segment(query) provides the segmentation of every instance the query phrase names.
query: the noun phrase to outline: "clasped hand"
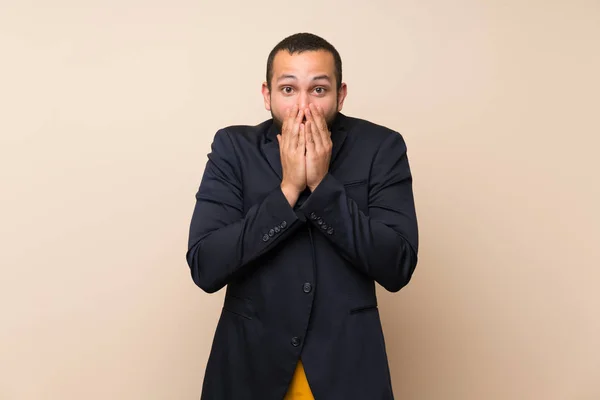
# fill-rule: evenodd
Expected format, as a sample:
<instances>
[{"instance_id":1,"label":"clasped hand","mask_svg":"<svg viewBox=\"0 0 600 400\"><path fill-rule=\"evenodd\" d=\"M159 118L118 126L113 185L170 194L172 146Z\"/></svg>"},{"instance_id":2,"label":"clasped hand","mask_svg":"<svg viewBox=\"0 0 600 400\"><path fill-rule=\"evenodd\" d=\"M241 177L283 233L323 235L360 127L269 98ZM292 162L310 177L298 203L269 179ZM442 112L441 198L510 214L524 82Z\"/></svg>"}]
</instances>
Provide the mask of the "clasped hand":
<instances>
[{"instance_id":1,"label":"clasped hand","mask_svg":"<svg viewBox=\"0 0 600 400\"><path fill-rule=\"evenodd\" d=\"M279 144L283 175L281 187L299 194L307 187L313 192L328 173L332 147L331 135L328 129L323 109L311 103L309 107L303 109L296 106L287 110L281 133L277 135Z\"/></svg>"}]
</instances>

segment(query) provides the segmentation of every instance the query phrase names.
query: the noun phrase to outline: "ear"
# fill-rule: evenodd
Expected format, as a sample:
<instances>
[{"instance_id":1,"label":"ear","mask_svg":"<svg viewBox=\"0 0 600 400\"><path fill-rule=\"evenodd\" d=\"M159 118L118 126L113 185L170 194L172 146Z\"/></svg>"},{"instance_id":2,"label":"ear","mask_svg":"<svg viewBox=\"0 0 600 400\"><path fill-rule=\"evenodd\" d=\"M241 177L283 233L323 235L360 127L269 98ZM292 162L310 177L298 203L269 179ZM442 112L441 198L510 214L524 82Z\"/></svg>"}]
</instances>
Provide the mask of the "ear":
<instances>
[{"instance_id":1,"label":"ear","mask_svg":"<svg viewBox=\"0 0 600 400\"><path fill-rule=\"evenodd\" d=\"M261 92L262 90L262 96L263 94L265 108L267 111L271 111L271 102L270 91L268 87L267 82L263 82Z\"/></svg>"},{"instance_id":2,"label":"ear","mask_svg":"<svg viewBox=\"0 0 600 400\"><path fill-rule=\"evenodd\" d=\"M346 98L347 94L347 87L346 83L342 83L340 88L338 91L338 105L337 103L338 108L338 112L342 110L345 98Z\"/></svg>"}]
</instances>

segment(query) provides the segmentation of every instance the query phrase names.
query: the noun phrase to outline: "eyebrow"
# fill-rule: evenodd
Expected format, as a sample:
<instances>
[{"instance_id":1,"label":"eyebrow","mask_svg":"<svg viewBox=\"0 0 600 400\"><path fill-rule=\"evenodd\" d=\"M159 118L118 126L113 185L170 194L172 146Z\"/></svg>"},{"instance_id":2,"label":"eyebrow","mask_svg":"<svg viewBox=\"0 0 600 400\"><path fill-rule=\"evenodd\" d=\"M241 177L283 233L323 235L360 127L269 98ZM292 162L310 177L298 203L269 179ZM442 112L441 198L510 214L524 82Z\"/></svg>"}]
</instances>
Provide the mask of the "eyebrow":
<instances>
[{"instance_id":1,"label":"eyebrow","mask_svg":"<svg viewBox=\"0 0 600 400\"><path fill-rule=\"evenodd\" d=\"M312 81L319 80L324 80L331 81L331 78L327 75L321 75L313 77Z\"/></svg>"},{"instance_id":2,"label":"eyebrow","mask_svg":"<svg viewBox=\"0 0 600 400\"><path fill-rule=\"evenodd\" d=\"M283 75L278 78L277 81L278 82L282 80L287 79L297 80L297 78L295 75L285 74L287 75ZM312 81L319 80L324 80L331 81L331 78L327 75L320 75L313 77Z\"/></svg>"}]
</instances>

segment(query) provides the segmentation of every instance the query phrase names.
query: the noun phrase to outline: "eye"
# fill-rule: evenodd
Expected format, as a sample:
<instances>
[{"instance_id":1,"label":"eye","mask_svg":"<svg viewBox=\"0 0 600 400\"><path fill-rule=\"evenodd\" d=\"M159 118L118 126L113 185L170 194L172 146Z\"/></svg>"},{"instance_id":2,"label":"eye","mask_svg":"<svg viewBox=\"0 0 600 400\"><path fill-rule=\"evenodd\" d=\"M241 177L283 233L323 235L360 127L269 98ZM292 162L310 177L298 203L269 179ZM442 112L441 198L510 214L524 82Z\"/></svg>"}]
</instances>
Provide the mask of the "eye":
<instances>
[{"instance_id":1,"label":"eye","mask_svg":"<svg viewBox=\"0 0 600 400\"><path fill-rule=\"evenodd\" d=\"M317 87L314 89L316 93L320 95L325 94L326 90L324 87Z\"/></svg>"},{"instance_id":2,"label":"eye","mask_svg":"<svg viewBox=\"0 0 600 400\"><path fill-rule=\"evenodd\" d=\"M291 94L293 92L293 88L289 86L283 86L285 87L281 87L283 88L281 89L284 94Z\"/></svg>"}]
</instances>

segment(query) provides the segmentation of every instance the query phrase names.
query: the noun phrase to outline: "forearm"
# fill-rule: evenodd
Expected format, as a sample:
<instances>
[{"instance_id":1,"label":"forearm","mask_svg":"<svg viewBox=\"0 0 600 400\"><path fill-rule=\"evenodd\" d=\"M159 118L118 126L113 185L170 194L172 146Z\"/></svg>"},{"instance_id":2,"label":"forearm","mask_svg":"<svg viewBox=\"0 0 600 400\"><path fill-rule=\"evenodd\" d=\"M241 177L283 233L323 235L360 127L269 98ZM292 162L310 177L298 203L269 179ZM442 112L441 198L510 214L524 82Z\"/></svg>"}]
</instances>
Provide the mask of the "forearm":
<instances>
[{"instance_id":1,"label":"forearm","mask_svg":"<svg viewBox=\"0 0 600 400\"><path fill-rule=\"evenodd\" d=\"M198 198L190 229L190 241L186 257L194 282L205 291L211 293L219 290L238 276L247 272L247 267L251 267L253 261L278 245L293 233L302 223L291 207L289 202L280 187L276 187L261 203L250 208L244 217L223 225L222 219L217 216L223 215L223 205L216 204L206 199ZM229 216L236 211L230 209Z\"/></svg>"},{"instance_id":2,"label":"forearm","mask_svg":"<svg viewBox=\"0 0 600 400\"><path fill-rule=\"evenodd\" d=\"M409 282L417 262L417 249L408 240L412 232L417 232L416 219L411 217L414 213L414 209L406 213L399 210L383 210L379 212L380 219L365 215L359 208L355 201L347 196L343 185L332 176L328 174L319 185L300 209L307 219L333 243L344 257L350 261L352 265L375 280L388 290L394 292L399 290Z\"/></svg>"}]
</instances>

